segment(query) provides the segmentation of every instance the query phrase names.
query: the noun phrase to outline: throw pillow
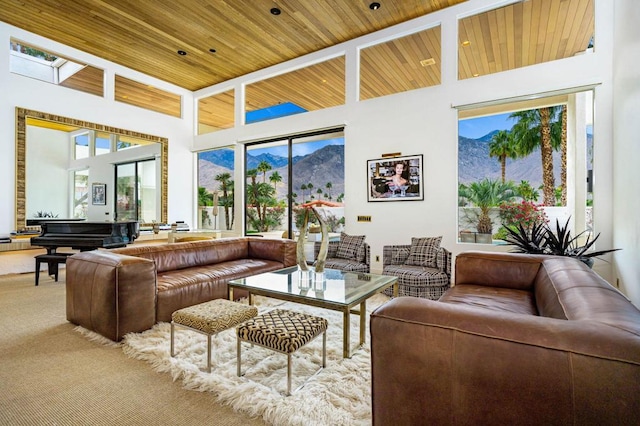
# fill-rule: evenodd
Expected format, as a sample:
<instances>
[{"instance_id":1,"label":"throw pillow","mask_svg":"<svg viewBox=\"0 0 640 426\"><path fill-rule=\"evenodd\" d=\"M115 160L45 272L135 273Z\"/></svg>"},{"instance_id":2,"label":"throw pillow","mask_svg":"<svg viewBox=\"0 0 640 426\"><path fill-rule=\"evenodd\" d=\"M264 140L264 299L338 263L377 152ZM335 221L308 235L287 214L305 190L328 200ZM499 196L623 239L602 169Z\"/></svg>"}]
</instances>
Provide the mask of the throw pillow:
<instances>
[{"instance_id":1,"label":"throw pillow","mask_svg":"<svg viewBox=\"0 0 640 426\"><path fill-rule=\"evenodd\" d=\"M410 251L409 247L403 247L395 250L394 254L392 258L392 265L400 265L404 264L408 257L410 253Z\"/></svg>"},{"instance_id":2,"label":"throw pillow","mask_svg":"<svg viewBox=\"0 0 640 426\"><path fill-rule=\"evenodd\" d=\"M345 233L341 232L340 240L337 251L336 257L345 259L350 260L356 260L357 256L358 250L363 243L365 239L365 235L356 236L352 236Z\"/></svg>"},{"instance_id":3,"label":"throw pillow","mask_svg":"<svg viewBox=\"0 0 640 426\"><path fill-rule=\"evenodd\" d=\"M437 237L412 238L412 242L409 255L404 265L409 265L431 267L436 267L436 256L441 242L442 236Z\"/></svg>"}]
</instances>

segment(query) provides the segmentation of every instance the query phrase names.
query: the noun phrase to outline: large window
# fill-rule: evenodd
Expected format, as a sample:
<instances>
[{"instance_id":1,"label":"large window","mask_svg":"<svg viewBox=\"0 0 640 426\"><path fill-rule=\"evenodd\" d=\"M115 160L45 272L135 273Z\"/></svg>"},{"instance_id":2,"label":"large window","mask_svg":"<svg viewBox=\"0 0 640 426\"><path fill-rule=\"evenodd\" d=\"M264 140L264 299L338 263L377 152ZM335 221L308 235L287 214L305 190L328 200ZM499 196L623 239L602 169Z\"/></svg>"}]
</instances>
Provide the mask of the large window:
<instances>
[{"instance_id":1,"label":"large window","mask_svg":"<svg viewBox=\"0 0 640 426\"><path fill-rule=\"evenodd\" d=\"M181 96L158 88L147 84L142 83L117 75L115 76L114 99L117 101L176 117L182 117Z\"/></svg>"},{"instance_id":2,"label":"large window","mask_svg":"<svg viewBox=\"0 0 640 426\"><path fill-rule=\"evenodd\" d=\"M202 98L198 100L198 126L197 133L199 135L233 127L235 123L234 115L235 95L235 90L230 90L225 92Z\"/></svg>"},{"instance_id":3,"label":"large window","mask_svg":"<svg viewBox=\"0 0 640 426\"><path fill-rule=\"evenodd\" d=\"M365 48L360 51L360 99L363 100L441 84L441 36L440 26L438 26L409 35Z\"/></svg>"},{"instance_id":4,"label":"large window","mask_svg":"<svg viewBox=\"0 0 640 426\"><path fill-rule=\"evenodd\" d=\"M234 172L235 168L234 149L229 147L225 147L197 153L198 154L198 229L217 229L231 232L234 228L234 217L235 213L234 198Z\"/></svg>"},{"instance_id":5,"label":"large window","mask_svg":"<svg viewBox=\"0 0 640 426\"><path fill-rule=\"evenodd\" d=\"M331 107L344 104L345 100L345 56L340 56L329 60L247 85L245 98L245 120L247 124Z\"/></svg>"},{"instance_id":6,"label":"large window","mask_svg":"<svg viewBox=\"0 0 640 426\"><path fill-rule=\"evenodd\" d=\"M247 173L246 177L245 232L249 234L256 233L275 236L294 235L301 223L304 211L299 205L310 200L329 200L344 203L344 138L342 128L330 131L256 143L246 146L245 160ZM337 209L333 217L329 219L329 232L339 232L344 222L343 209Z\"/></svg>"},{"instance_id":7,"label":"large window","mask_svg":"<svg viewBox=\"0 0 640 426\"><path fill-rule=\"evenodd\" d=\"M586 52L593 44L595 22L594 13L594 0L528 0L515 2L503 7L460 19L459 26L458 69L460 79L466 79L574 56Z\"/></svg>"},{"instance_id":8,"label":"large window","mask_svg":"<svg viewBox=\"0 0 640 426\"><path fill-rule=\"evenodd\" d=\"M156 162L154 158L149 160L138 161L116 165L115 181L116 189L116 220L137 220L143 223L149 223L156 220L157 205L156 168Z\"/></svg>"},{"instance_id":9,"label":"large window","mask_svg":"<svg viewBox=\"0 0 640 426\"><path fill-rule=\"evenodd\" d=\"M458 220L460 242L504 243L507 227L530 221L539 215L555 228L556 220L562 225L569 220L574 231L592 231L591 213L592 203L591 186L586 184L593 168L592 92L588 91L564 94L543 98L461 109L459 114L458 177L459 209Z\"/></svg>"},{"instance_id":10,"label":"large window","mask_svg":"<svg viewBox=\"0 0 640 426\"><path fill-rule=\"evenodd\" d=\"M86 219L87 217L89 200L89 189L88 185L89 175L89 169L85 169L81 170L77 170L73 172L73 186L74 184L73 193L74 194L73 201L73 205L71 210L73 213L73 218L79 218Z\"/></svg>"},{"instance_id":11,"label":"large window","mask_svg":"<svg viewBox=\"0 0 640 426\"><path fill-rule=\"evenodd\" d=\"M92 94L103 97L104 75L103 70L65 58L34 46L12 39L10 43L10 71L13 73Z\"/></svg>"}]
</instances>

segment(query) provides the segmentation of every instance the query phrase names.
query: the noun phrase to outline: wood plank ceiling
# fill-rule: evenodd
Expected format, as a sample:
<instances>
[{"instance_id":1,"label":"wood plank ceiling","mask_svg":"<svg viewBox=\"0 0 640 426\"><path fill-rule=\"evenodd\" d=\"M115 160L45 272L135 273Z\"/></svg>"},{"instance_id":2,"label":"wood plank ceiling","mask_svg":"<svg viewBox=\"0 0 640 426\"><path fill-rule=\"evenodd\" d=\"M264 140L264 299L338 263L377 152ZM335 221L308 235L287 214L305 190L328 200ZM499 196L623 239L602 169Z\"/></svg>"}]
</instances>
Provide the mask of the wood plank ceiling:
<instances>
[{"instance_id":1,"label":"wood plank ceiling","mask_svg":"<svg viewBox=\"0 0 640 426\"><path fill-rule=\"evenodd\" d=\"M370 0L136 0L4 0L0 12L0 20L190 90L201 89L306 54L460 3L467 0L382 0L378 10L369 9ZM527 0L461 19L459 25L458 78L465 79L572 56L584 51L592 40L594 28L594 0ZM437 27L362 50L361 77L361 100L440 83L440 29ZM309 110L335 105L343 94L327 90L324 84L309 84L310 80L344 82L344 67L334 60L315 65L312 70L289 73L275 79L250 86L245 107L249 111L285 102L297 103ZM224 114L219 109L233 101L233 93L228 93L201 103L200 124L223 129L233 125L233 108ZM125 88L130 102L150 96L129 83ZM165 105L157 92L151 102L175 116L175 106ZM282 11L278 16L269 12L274 6ZM418 63L425 60L433 61L427 66ZM296 98L292 93L305 94Z\"/></svg>"},{"instance_id":2,"label":"wood plank ceiling","mask_svg":"<svg viewBox=\"0 0 640 426\"><path fill-rule=\"evenodd\" d=\"M461 0L409 0L379 1L381 7L375 11L369 8L370 0L179 0L3 0L0 9L0 20L15 26L43 36L190 90L196 90L292 59L465 1ZM270 11L275 6L282 12L274 16ZM183 57L178 51L187 52Z\"/></svg>"}]
</instances>

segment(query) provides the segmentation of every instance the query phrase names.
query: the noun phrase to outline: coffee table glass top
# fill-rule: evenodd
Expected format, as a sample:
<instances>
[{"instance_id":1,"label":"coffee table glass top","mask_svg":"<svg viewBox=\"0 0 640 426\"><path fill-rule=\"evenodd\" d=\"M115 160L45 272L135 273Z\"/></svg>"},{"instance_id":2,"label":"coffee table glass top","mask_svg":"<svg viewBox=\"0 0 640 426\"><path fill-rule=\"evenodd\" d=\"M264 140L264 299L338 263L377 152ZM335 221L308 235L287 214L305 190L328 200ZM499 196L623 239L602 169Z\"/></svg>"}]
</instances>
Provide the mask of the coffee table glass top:
<instances>
[{"instance_id":1,"label":"coffee table glass top","mask_svg":"<svg viewBox=\"0 0 640 426\"><path fill-rule=\"evenodd\" d=\"M344 305L351 305L369 297L374 293L395 284L397 277L365 273L345 272L339 270L327 269L322 274L318 274L311 268L307 271L302 271L296 266L277 271L260 274L230 281L233 286L237 288L245 287L249 290L258 289L285 296L300 297Z\"/></svg>"}]
</instances>

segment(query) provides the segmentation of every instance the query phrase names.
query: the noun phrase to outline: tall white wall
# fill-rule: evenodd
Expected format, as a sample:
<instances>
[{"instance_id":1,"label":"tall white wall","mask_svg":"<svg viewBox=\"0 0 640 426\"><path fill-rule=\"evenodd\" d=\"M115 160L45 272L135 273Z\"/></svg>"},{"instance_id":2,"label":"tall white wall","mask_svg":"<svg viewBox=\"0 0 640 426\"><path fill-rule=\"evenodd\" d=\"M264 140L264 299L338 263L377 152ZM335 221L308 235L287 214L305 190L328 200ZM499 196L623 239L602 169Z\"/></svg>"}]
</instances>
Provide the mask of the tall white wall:
<instances>
[{"instance_id":1,"label":"tall white wall","mask_svg":"<svg viewBox=\"0 0 640 426\"><path fill-rule=\"evenodd\" d=\"M631 0L615 1L613 74L614 86L613 124L615 131L613 136L614 154L613 160L614 202L613 216L614 226L613 246L624 248L615 254L616 277L619 281L620 288L633 300L636 306L640 306L640 222L638 218L640 210L640 140L638 122L640 115L640 72L637 67L640 62L640 9L638 2Z\"/></svg>"},{"instance_id":2,"label":"tall white wall","mask_svg":"<svg viewBox=\"0 0 640 426\"><path fill-rule=\"evenodd\" d=\"M5 46L4 53L0 53L0 157L0 180L3 184L0 194L0 234L6 234L15 229L15 108L20 107L168 138L169 146L168 221L180 220L191 221L195 218L192 206L194 201L193 156L190 149L193 139L193 105L191 92L151 77L0 22L0 45ZM105 98L15 74L9 73L9 42L12 37L34 46L98 67L105 71ZM183 96L183 112L181 119L114 101L114 76L116 74ZM113 212L106 216L103 211L100 217L108 220L113 217Z\"/></svg>"}]
</instances>

